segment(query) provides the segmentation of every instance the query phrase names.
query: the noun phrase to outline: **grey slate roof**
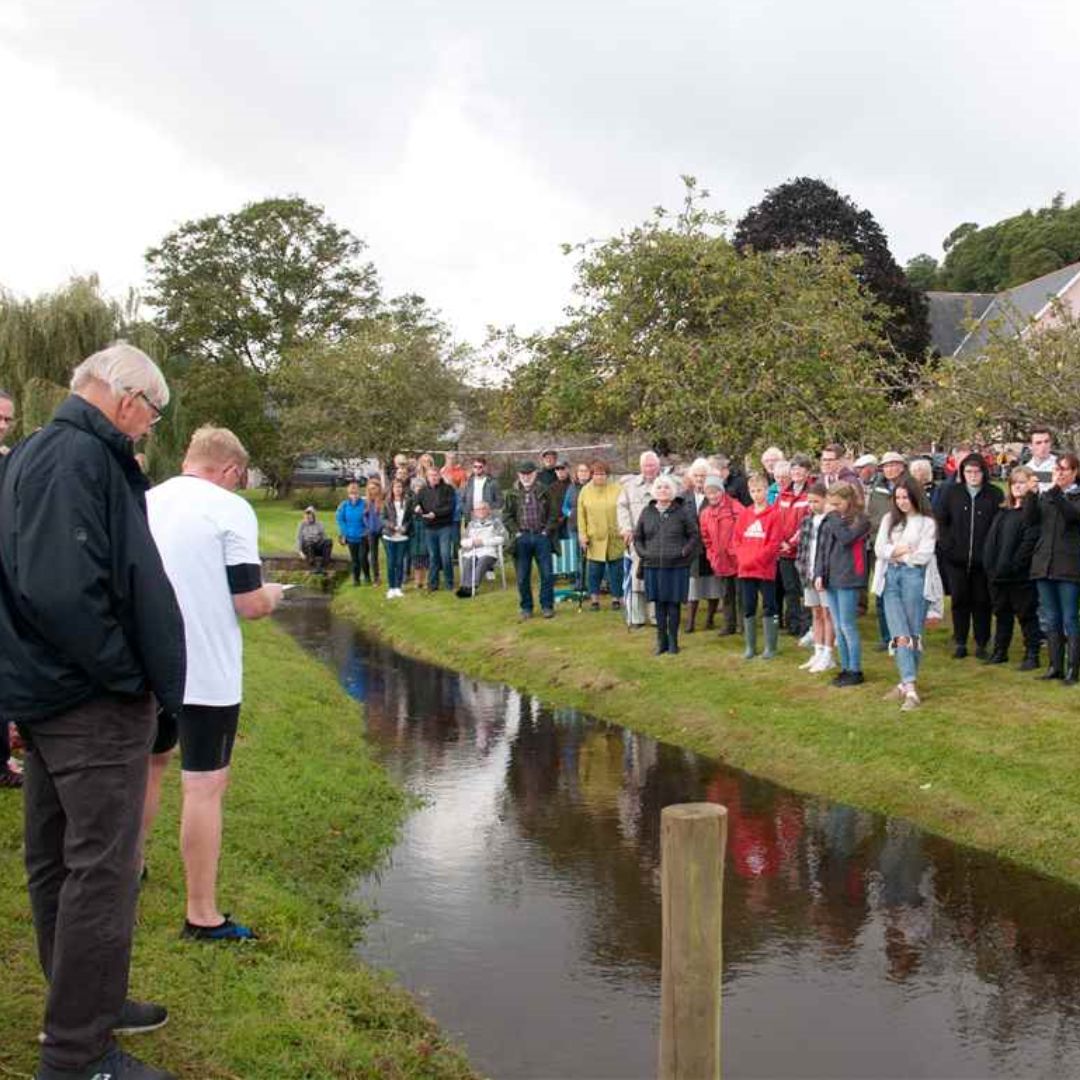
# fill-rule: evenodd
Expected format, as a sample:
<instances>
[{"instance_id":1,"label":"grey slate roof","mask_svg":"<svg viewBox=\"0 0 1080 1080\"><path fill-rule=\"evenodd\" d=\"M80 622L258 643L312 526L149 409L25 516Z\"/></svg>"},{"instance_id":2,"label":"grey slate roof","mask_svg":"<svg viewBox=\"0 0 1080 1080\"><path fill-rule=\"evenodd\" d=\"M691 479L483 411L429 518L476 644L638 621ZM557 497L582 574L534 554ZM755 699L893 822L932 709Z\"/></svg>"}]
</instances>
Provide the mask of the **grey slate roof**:
<instances>
[{"instance_id":1,"label":"grey slate roof","mask_svg":"<svg viewBox=\"0 0 1080 1080\"><path fill-rule=\"evenodd\" d=\"M1048 274L999 293L983 311L978 326L955 347L954 355L965 357L976 356L985 349L990 337L991 328L996 325L1012 329L1015 334L1021 333L1031 319L1035 317L1047 304L1061 293L1072 280L1080 274L1080 263L1073 263Z\"/></svg>"},{"instance_id":2,"label":"grey slate roof","mask_svg":"<svg viewBox=\"0 0 1080 1080\"><path fill-rule=\"evenodd\" d=\"M980 318L995 299L995 293L973 293L930 291L926 293L932 348L941 356L952 356L967 334L966 323L970 320Z\"/></svg>"}]
</instances>

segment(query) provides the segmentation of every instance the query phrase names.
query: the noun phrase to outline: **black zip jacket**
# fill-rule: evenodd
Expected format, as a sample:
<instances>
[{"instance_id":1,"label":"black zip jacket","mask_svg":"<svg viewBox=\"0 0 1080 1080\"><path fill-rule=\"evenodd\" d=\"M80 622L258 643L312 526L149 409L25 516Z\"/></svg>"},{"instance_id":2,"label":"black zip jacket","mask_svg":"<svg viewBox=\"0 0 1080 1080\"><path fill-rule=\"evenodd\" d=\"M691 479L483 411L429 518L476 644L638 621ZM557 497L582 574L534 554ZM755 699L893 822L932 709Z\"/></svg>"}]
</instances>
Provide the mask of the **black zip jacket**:
<instances>
[{"instance_id":1,"label":"black zip jacket","mask_svg":"<svg viewBox=\"0 0 1080 1080\"><path fill-rule=\"evenodd\" d=\"M435 486L426 483L416 496L416 512L422 516L433 511L436 516L432 519L424 519L425 526L430 529L435 529L452 526L453 520L455 493L453 487L444 480L440 480Z\"/></svg>"},{"instance_id":2,"label":"black zip jacket","mask_svg":"<svg viewBox=\"0 0 1080 1080\"><path fill-rule=\"evenodd\" d=\"M946 486L940 498L936 513L938 525L938 548L946 563L969 572L983 565L982 550L992 522L1000 507L1001 493L991 485L987 469L981 455L971 454L962 460L957 474L960 478L957 482ZM983 484L973 499L963 479L963 468L970 463L977 463L982 470Z\"/></svg>"},{"instance_id":3,"label":"black zip jacket","mask_svg":"<svg viewBox=\"0 0 1080 1080\"><path fill-rule=\"evenodd\" d=\"M864 513L856 513L850 522L844 520L838 512L833 511L827 514L820 525L815 555L814 578L822 578L825 588L863 588L867 585L868 566L866 541L870 530L869 518Z\"/></svg>"},{"instance_id":4,"label":"black zip jacket","mask_svg":"<svg viewBox=\"0 0 1080 1080\"><path fill-rule=\"evenodd\" d=\"M692 501L688 503L680 497L675 497L667 511L661 511L654 499L650 501L640 514L634 533L634 544L645 568L675 568L689 566L700 545L700 535L695 507Z\"/></svg>"},{"instance_id":5,"label":"black zip jacket","mask_svg":"<svg viewBox=\"0 0 1080 1080\"><path fill-rule=\"evenodd\" d=\"M1026 521L1042 527L1031 559L1030 576L1032 580L1047 579L1080 582L1080 490L1066 494L1055 485L1046 492L1039 494L1031 493L1025 497L1023 512Z\"/></svg>"},{"instance_id":6,"label":"black zip jacket","mask_svg":"<svg viewBox=\"0 0 1080 1080\"><path fill-rule=\"evenodd\" d=\"M133 455L132 443L93 406L74 394L61 405L50 424L15 447L3 463L0 481L0 719L30 722L56 715L103 694L138 695L152 691L166 712L177 713L183 704L186 663L182 616L148 527L145 508L146 481Z\"/></svg>"},{"instance_id":7,"label":"black zip jacket","mask_svg":"<svg viewBox=\"0 0 1080 1080\"><path fill-rule=\"evenodd\" d=\"M1008 584L1028 581L1032 556L1039 538L1039 527L1025 520L1024 510L1004 510L995 516L988 531L982 554L982 562L990 583Z\"/></svg>"}]
</instances>

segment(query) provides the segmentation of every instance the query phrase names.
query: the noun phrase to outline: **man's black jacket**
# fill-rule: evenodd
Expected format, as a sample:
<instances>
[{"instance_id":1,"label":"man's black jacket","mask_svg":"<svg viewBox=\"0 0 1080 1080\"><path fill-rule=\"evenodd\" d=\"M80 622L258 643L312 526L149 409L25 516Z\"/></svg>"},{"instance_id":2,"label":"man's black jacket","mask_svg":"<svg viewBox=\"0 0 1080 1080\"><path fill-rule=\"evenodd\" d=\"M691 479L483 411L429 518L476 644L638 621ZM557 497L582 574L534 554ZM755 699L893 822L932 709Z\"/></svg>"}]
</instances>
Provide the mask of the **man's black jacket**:
<instances>
[{"instance_id":1,"label":"man's black jacket","mask_svg":"<svg viewBox=\"0 0 1080 1080\"><path fill-rule=\"evenodd\" d=\"M133 455L131 441L84 399L72 395L60 406L52 422L14 448L0 470L0 720L32 721L47 718L103 694L138 695L151 690L167 712L178 712L183 702L186 662L182 616L147 524L145 505L146 482Z\"/></svg>"},{"instance_id":2,"label":"man's black jacket","mask_svg":"<svg viewBox=\"0 0 1080 1080\"><path fill-rule=\"evenodd\" d=\"M454 488L444 480L440 480L435 486L426 483L417 496L418 511L421 515L434 512L435 518L424 523L430 530L453 525L454 499Z\"/></svg>"}]
</instances>

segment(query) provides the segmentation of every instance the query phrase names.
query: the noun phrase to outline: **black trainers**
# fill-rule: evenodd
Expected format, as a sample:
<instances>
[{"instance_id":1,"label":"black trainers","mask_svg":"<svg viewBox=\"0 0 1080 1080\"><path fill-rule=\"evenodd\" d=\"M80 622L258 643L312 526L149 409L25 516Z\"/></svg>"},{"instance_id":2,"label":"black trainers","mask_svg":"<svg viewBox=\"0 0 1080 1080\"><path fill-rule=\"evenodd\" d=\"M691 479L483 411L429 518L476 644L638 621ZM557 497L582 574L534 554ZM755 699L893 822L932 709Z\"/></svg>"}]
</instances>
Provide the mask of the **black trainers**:
<instances>
[{"instance_id":1,"label":"black trainers","mask_svg":"<svg viewBox=\"0 0 1080 1080\"><path fill-rule=\"evenodd\" d=\"M124 1004L112 1033L126 1035L147 1033L163 1027L168 1022L168 1010L163 1006L151 1003L136 1002L128 1000ZM45 1033L41 1031L38 1035L38 1043L44 1043L46 1039Z\"/></svg>"},{"instance_id":2,"label":"black trainers","mask_svg":"<svg viewBox=\"0 0 1080 1080\"><path fill-rule=\"evenodd\" d=\"M222 923L216 926L210 927L195 925L186 920L180 935L181 939L222 942L245 942L258 940L257 934L249 927L235 923L227 913Z\"/></svg>"},{"instance_id":3,"label":"black trainers","mask_svg":"<svg viewBox=\"0 0 1080 1080\"><path fill-rule=\"evenodd\" d=\"M45 1065L41 1066L35 1076L35 1080L179 1080L176 1074L150 1066L114 1047L101 1058L81 1069L72 1070L58 1069Z\"/></svg>"},{"instance_id":4,"label":"black trainers","mask_svg":"<svg viewBox=\"0 0 1080 1080\"><path fill-rule=\"evenodd\" d=\"M125 1035L147 1033L163 1027L168 1022L168 1010L162 1005L128 1000L124 1004L113 1033Z\"/></svg>"}]
</instances>

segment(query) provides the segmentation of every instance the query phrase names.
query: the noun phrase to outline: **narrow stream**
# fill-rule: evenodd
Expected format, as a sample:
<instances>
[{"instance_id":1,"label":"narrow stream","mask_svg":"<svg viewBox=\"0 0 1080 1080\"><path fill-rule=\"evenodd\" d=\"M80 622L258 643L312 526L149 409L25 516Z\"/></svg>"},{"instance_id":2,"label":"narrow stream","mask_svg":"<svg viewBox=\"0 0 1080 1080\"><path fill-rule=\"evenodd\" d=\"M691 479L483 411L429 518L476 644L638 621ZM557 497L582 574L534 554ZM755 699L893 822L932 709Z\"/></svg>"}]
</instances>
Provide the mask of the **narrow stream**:
<instances>
[{"instance_id":1,"label":"narrow stream","mask_svg":"<svg viewBox=\"0 0 1080 1080\"><path fill-rule=\"evenodd\" d=\"M387 867L358 890L379 912L358 949L366 961L394 972L448 1033L461 1040L478 1069L497 1079L587 1080L655 1077L660 964L659 819L662 806L682 801L717 800L729 810L729 849L725 889L723 1053L725 1078L1080 1077L1080 891L922 832L907 822L797 794L694 754L513 691L404 657L331 617L326 600L303 597L284 606L277 618L305 647L335 668L345 689L365 706L366 735L386 768L427 803L411 817Z\"/></svg>"}]
</instances>

